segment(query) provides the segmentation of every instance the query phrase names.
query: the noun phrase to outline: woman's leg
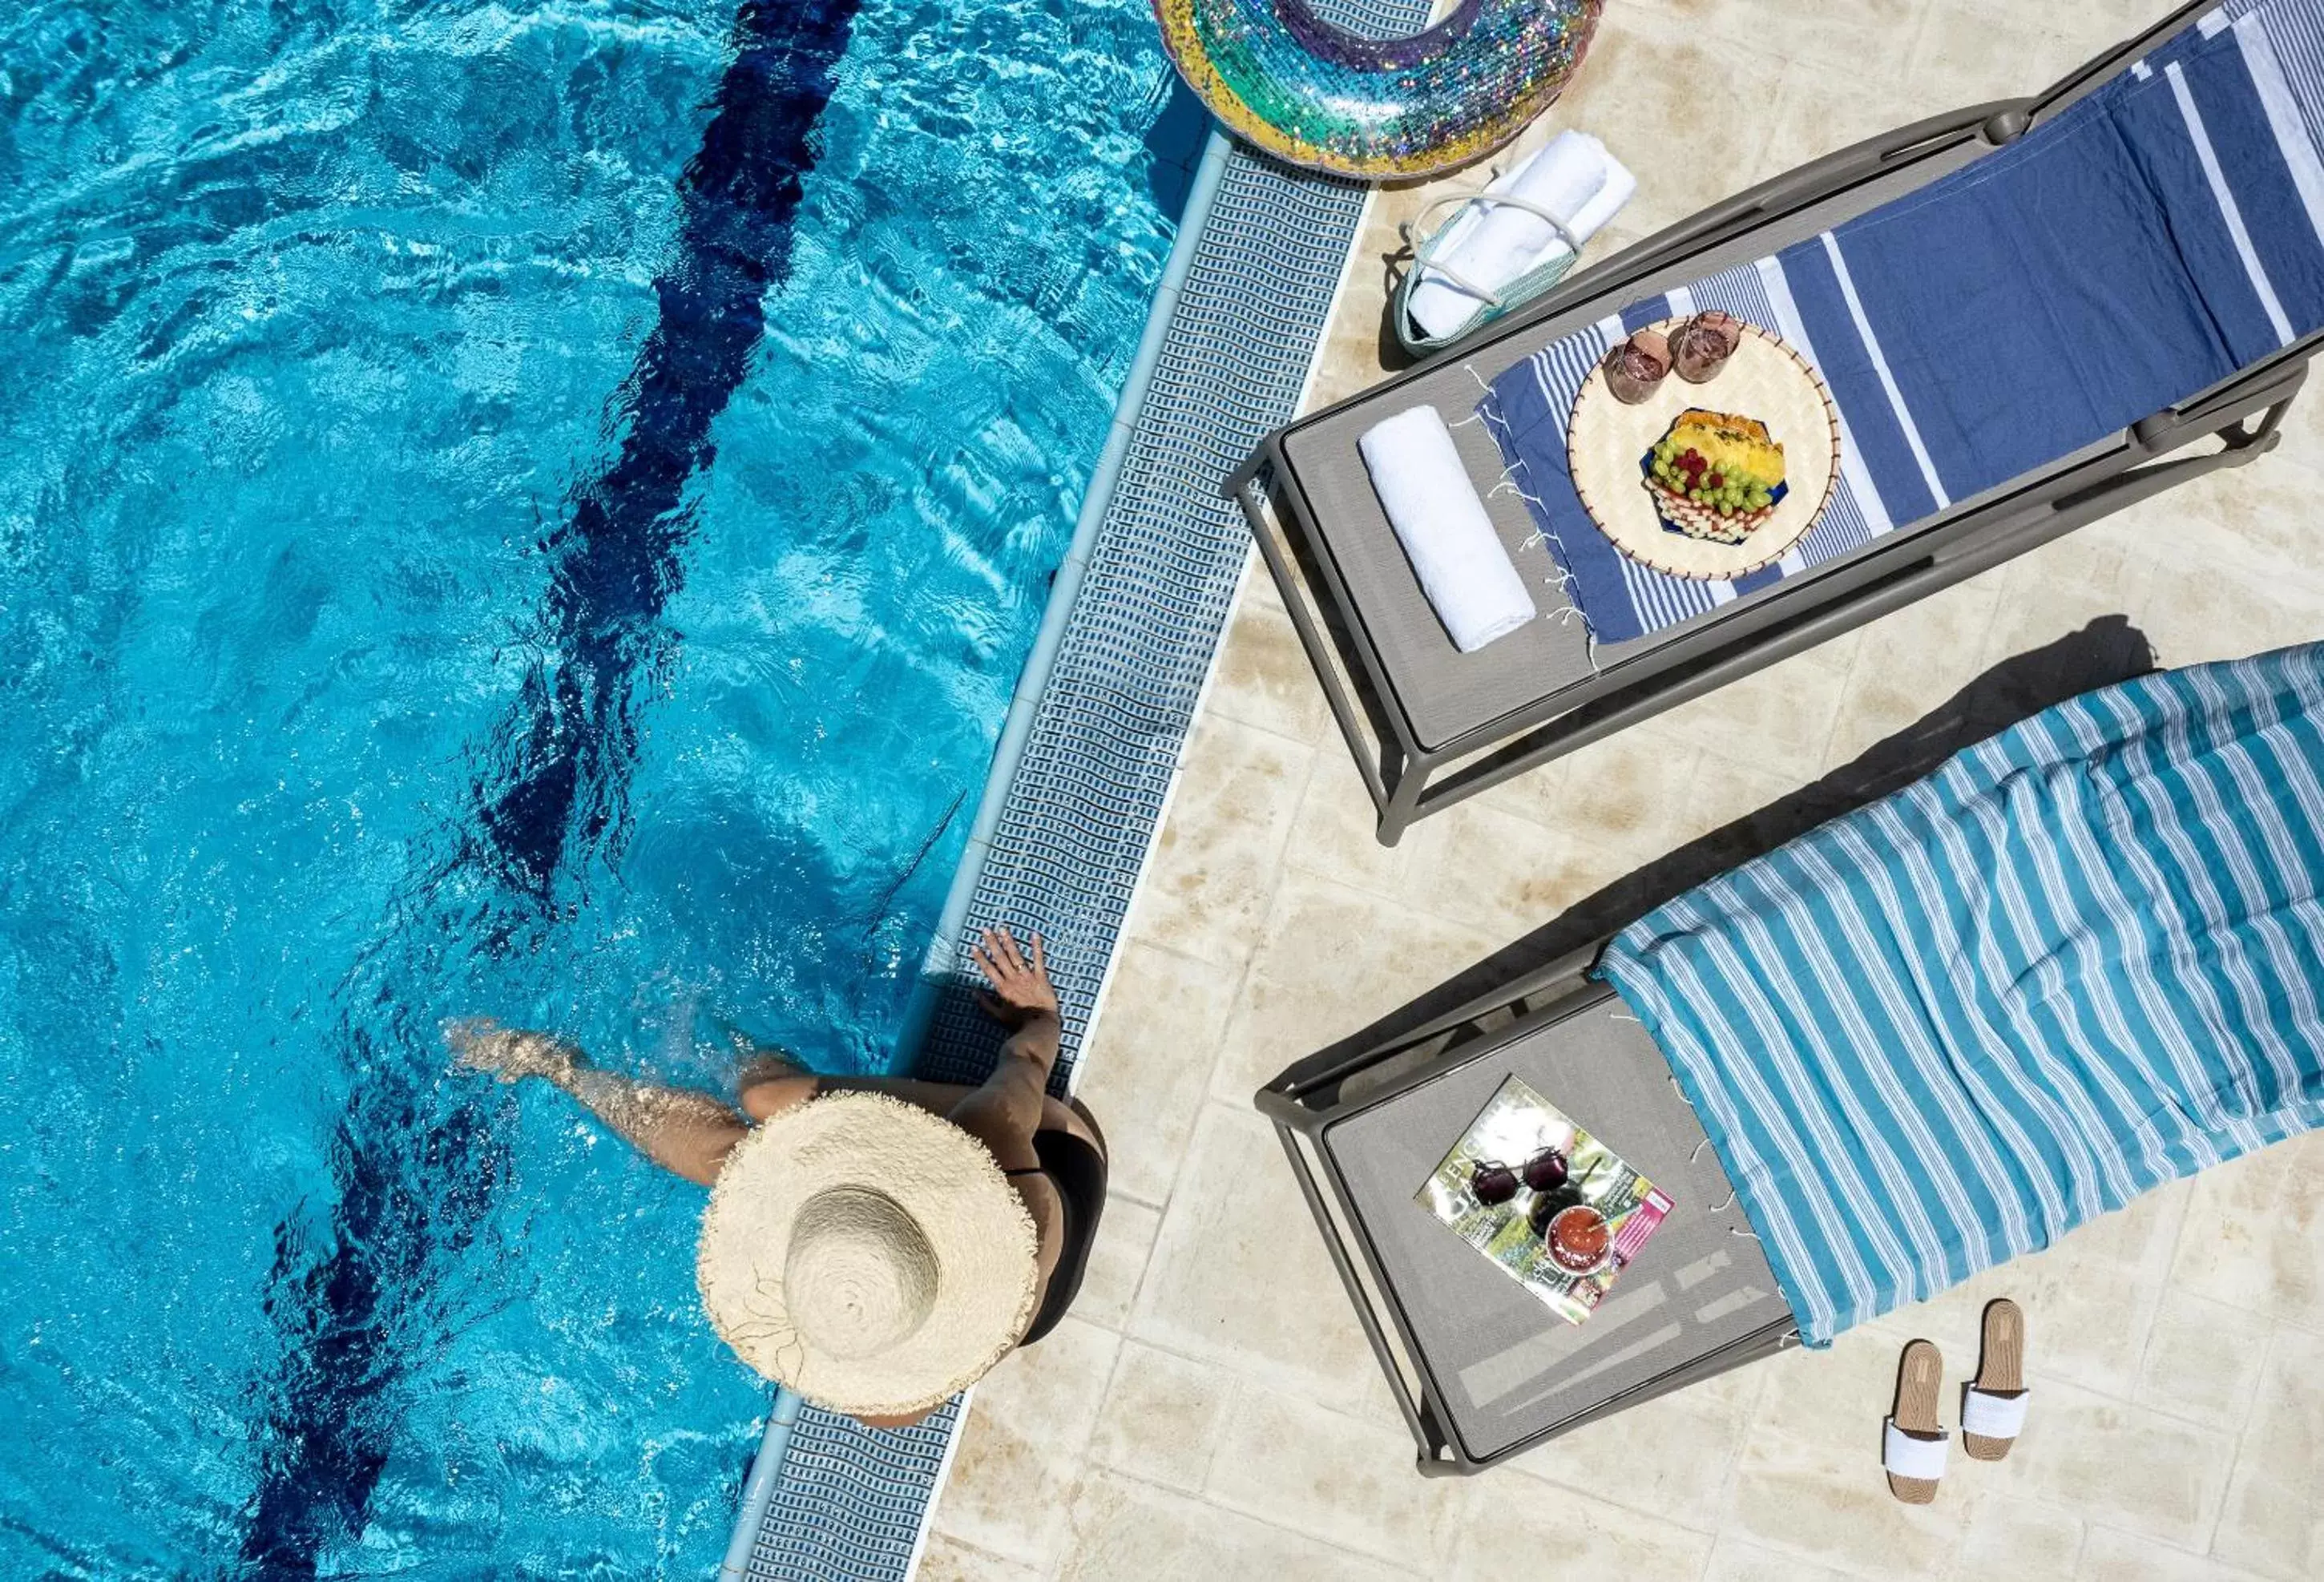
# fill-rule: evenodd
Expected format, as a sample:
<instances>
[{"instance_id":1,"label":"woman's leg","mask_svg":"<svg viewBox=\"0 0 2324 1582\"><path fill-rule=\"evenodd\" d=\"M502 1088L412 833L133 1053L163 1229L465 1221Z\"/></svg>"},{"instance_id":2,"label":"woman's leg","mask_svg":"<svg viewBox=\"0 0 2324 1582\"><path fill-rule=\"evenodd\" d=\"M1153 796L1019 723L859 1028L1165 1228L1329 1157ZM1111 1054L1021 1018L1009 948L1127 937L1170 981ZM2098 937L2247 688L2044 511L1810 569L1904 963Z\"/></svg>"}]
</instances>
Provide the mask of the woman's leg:
<instances>
[{"instance_id":1,"label":"woman's leg","mask_svg":"<svg viewBox=\"0 0 2324 1582\"><path fill-rule=\"evenodd\" d=\"M511 1082L536 1075L566 1090L653 1161L706 1188L713 1183L729 1151L747 1134L746 1120L733 1106L706 1094L641 1081L593 1067L577 1048L539 1032L499 1028L488 1022L455 1023L447 1033L461 1063Z\"/></svg>"}]
</instances>

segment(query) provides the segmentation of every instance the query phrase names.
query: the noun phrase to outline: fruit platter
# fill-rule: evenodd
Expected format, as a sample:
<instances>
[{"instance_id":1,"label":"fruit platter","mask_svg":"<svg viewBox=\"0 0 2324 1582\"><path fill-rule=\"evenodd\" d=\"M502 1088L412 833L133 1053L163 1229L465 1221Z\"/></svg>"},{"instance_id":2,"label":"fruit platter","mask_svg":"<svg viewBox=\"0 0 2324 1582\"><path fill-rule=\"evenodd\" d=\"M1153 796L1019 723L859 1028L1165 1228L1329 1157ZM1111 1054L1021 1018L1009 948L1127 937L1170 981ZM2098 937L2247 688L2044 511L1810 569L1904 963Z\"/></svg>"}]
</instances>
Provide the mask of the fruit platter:
<instances>
[{"instance_id":1,"label":"fruit platter","mask_svg":"<svg viewBox=\"0 0 2324 1582\"><path fill-rule=\"evenodd\" d=\"M1707 313L1644 328L1616 347L1582 384L1567 432L1571 476L1591 519L1621 553L1660 572L1699 580L1730 579L1777 561L1815 525L1837 486L1840 440L1837 412L1820 377L1792 348L1766 328L1720 314Z\"/></svg>"},{"instance_id":2,"label":"fruit platter","mask_svg":"<svg viewBox=\"0 0 2324 1582\"><path fill-rule=\"evenodd\" d=\"M1692 408L1683 412L1641 462L1645 488L1665 524L1689 536L1738 546L1774 515L1777 504L1787 495L1783 449L1760 421L1746 416Z\"/></svg>"}]
</instances>

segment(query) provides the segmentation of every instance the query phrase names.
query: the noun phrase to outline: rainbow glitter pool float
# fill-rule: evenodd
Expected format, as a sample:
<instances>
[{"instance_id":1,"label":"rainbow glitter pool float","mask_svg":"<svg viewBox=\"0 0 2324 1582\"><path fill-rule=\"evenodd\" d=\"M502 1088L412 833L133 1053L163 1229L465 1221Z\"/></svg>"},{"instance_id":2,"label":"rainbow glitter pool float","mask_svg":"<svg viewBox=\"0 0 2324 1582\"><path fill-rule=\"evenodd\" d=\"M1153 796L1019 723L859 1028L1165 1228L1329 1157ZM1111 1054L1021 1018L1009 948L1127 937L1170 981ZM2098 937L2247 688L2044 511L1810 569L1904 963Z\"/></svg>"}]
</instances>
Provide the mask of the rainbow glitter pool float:
<instances>
[{"instance_id":1,"label":"rainbow glitter pool float","mask_svg":"<svg viewBox=\"0 0 2324 1582\"><path fill-rule=\"evenodd\" d=\"M1166 47L1192 90L1230 130L1270 153L1296 163L1368 180L1422 176L1471 162L1505 144L1553 102L1582 60L1602 8L1602 0L1465 0L1440 23L1406 38L1377 42L1323 21L1304 0L1154 0Z\"/></svg>"}]
</instances>

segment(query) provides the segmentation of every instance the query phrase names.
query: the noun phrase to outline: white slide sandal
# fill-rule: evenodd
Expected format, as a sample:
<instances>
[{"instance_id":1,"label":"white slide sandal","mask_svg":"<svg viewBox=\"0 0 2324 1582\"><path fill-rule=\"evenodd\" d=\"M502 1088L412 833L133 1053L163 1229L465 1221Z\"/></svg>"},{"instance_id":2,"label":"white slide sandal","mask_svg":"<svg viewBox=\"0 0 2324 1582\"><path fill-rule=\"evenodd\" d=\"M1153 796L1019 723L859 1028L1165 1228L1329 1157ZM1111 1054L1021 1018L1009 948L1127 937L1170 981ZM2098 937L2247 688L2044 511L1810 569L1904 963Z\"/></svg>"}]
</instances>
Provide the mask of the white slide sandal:
<instances>
[{"instance_id":1,"label":"white slide sandal","mask_svg":"<svg viewBox=\"0 0 2324 1582\"><path fill-rule=\"evenodd\" d=\"M2005 1458L2024 1423L2030 1393L2024 1382L2024 1328L2023 1311L2008 1299L1996 1299L1984 1309L1979 1364L1976 1380L1965 1385L1960 1415L1965 1452L1973 1458L1989 1462Z\"/></svg>"},{"instance_id":2,"label":"white slide sandal","mask_svg":"<svg viewBox=\"0 0 2324 1582\"><path fill-rule=\"evenodd\" d=\"M1906 1345L1900 1360L1894 1407L1884 1431L1883 1461L1892 1494L1904 1503L1928 1504L1933 1501L1947 1463L1950 1438L1937 1419L1943 1363L1935 1345L1918 1338Z\"/></svg>"}]
</instances>

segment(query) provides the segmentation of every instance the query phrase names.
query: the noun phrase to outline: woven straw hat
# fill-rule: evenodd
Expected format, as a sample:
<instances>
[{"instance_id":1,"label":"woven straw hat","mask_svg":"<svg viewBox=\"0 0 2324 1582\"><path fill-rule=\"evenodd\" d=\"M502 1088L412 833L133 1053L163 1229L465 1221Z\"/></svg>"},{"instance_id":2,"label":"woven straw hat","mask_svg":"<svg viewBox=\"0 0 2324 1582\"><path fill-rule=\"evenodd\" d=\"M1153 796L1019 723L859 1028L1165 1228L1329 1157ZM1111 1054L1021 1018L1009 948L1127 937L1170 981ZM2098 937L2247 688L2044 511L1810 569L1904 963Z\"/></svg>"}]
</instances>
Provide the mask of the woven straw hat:
<instances>
[{"instance_id":1,"label":"woven straw hat","mask_svg":"<svg viewBox=\"0 0 2324 1582\"><path fill-rule=\"evenodd\" d=\"M928 1410L975 1382L1016 1344L1033 1315L1038 1277L1038 1232L1019 1197L982 1143L943 1117L889 1096L844 1092L823 1096L765 1123L731 1152L716 1180L698 1244L697 1281L715 1330L751 1366L820 1406L859 1416L903 1416Z\"/></svg>"}]
</instances>

